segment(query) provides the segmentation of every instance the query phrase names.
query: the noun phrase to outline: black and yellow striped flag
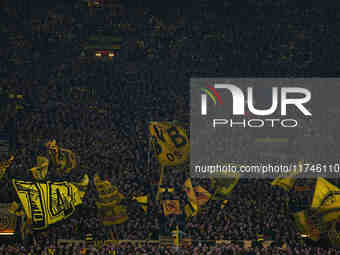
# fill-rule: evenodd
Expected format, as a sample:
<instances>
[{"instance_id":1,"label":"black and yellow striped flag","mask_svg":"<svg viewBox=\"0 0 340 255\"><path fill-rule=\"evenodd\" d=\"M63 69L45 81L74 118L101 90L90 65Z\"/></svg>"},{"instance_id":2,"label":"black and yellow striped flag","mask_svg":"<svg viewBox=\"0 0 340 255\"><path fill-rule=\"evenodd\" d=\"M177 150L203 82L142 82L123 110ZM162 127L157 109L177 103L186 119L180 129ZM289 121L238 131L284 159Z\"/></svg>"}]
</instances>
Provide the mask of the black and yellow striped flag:
<instances>
[{"instance_id":1,"label":"black and yellow striped flag","mask_svg":"<svg viewBox=\"0 0 340 255\"><path fill-rule=\"evenodd\" d=\"M94 183L96 187L98 194L98 199L96 203L98 209L99 215L102 221L105 226L109 226L118 224L122 224L128 220L127 208L125 205L121 205L121 203L126 197L118 191L117 187L112 185L108 180L102 180L99 175L95 175L94 179Z\"/></svg>"}]
</instances>

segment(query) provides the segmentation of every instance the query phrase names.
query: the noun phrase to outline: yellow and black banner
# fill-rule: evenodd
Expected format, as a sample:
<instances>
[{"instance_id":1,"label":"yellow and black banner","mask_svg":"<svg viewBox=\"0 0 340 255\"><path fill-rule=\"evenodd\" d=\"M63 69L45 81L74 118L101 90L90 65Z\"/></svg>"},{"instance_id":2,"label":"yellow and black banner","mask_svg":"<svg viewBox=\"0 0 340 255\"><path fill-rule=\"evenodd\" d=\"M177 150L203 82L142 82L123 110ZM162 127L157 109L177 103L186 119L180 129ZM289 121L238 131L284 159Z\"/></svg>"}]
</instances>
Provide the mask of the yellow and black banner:
<instances>
[{"instance_id":1,"label":"yellow and black banner","mask_svg":"<svg viewBox=\"0 0 340 255\"><path fill-rule=\"evenodd\" d=\"M192 185L191 179L189 178L185 181L184 186L184 191L185 191L189 201L192 203L196 204L197 206L197 199L196 195L195 190Z\"/></svg>"},{"instance_id":2,"label":"yellow and black banner","mask_svg":"<svg viewBox=\"0 0 340 255\"><path fill-rule=\"evenodd\" d=\"M317 180L316 184L312 203L311 207L318 217L325 223L336 220L340 217L340 189L323 178L319 177Z\"/></svg>"},{"instance_id":3,"label":"yellow and black banner","mask_svg":"<svg viewBox=\"0 0 340 255\"><path fill-rule=\"evenodd\" d=\"M143 195L145 196L134 197L131 199L137 202L141 207L143 209L145 213L147 213L148 207L148 197L147 195Z\"/></svg>"},{"instance_id":4,"label":"yellow and black banner","mask_svg":"<svg viewBox=\"0 0 340 255\"><path fill-rule=\"evenodd\" d=\"M47 175L49 163L49 161L46 157L40 156L38 156L37 159L37 166L34 167L28 170L31 172L34 179L40 181L45 179Z\"/></svg>"},{"instance_id":5,"label":"yellow and black banner","mask_svg":"<svg viewBox=\"0 0 340 255\"><path fill-rule=\"evenodd\" d=\"M230 194L239 182L240 176L237 172L236 174L224 174L219 177L221 178L217 178L211 179L211 186L214 190L214 193L211 199L214 200L223 200L223 201L228 199Z\"/></svg>"},{"instance_id":6,"label":"yellow and black banner","mask_svg":"<svg viewBox=\"0 0 340 255\"><path fill-rule=\"evenodd\" d=\"M189 202L189 203L185 205L184 210L185 213L187 218L197 215L198 211L197 206L195 208L191 202Z\"/></svg>"},{"instance_id":7,"label":"yellow and black banner","mask_svg":"<svg viewBox=\"0 0 340 255\"><path fill-rule=\"evenodd\" d=\"M185 205L184 210L187 217L189 217L197 215L199 207L198 205L197 198L194 188L193 189L192 183L190 178L189 178L185 181L184 186L184 191L185 191L189 202Z\"/></svg>"},{"instance_id":8,"label":"yellow and black banner","mask_svg":"<svg viewBox=\"0 0 340 255\"><path fill-rule=\"evenodd\" d=\"M149 128L151 143L159 161L161 165L166 166L172 166L179 165L185 162L188 158L190 150L190 145L188 137L185 130L177 124L170 122L158 122L154 121L149 124Z\"/></svg>"},{"instance_id":9,"label":"yellow and black banner","mask_svg":"<svg viewBox=\"0 0 340 255\"><path fill-rule=\"evenodd\" d=\"M290 191L294 186L296 183L296 176L297 176L299 172L297 171L293 171L286 177L278 177L273 180L271 184L273 186L278 186L282 188L286 191ZM303 168L303 163L304 162L300 161L298 163L298 169L302 170ZM297 189L299 189L298 187Z\"/></svg>"},{"instance_id":10,"label":"yellow and black banner","mask_svg":"<svg viewBox=\"0 0 340 255\"><path fill-rule=\"evenodd\" d=\"M211 195L207 190L200 186L198 186L194 188L196 194L197 202L198 206L200 207L207 203L210 199L211 197Z\"/></svg>"},{"instance_id":11,"label":"yellow and black banner","mask_svg":"<svg viewBox=\"0 0 340 255\"><path fill-rule=\"evenodd\" d=\"M182 212L180 208L180 205L179 200L163 200L162 203L163 207L164 215L167 216L171 214L179 215L183 213Z\"/></svg>"},{"instance_id":12,"label":"yellow and black banner","mask_svg":"<svg viewBox=\"0 0 340 255\"><path fill-rule=\"evenodd\" d=\"M189 201L185 206L184 209L185 213L187 217L195 216L198 212L200 207L204 205L209 201L212 196L211 195L207 190L200 186L193 187L192 184L190 177L185 182L183 187Z\"/></svg>"},{"instance_id":13,"label":"yellow and black banner","mask_svg":"<svg viewBox=\"0 0 340 255\"><path fill-rule=\"evenodd\" d=\"M309 216L307 211L305 210L298 212L293 214L294 221L296 225L298 231L302 234L304 234L314 241L318 241L320 238L320 231L313 223L310 216Z\"/></svg>"},{"instance_id":14,"label":"yellow and black banner","mask_svg":"<svg viewBox=\"0 0 340 255\"><path fill-rule=\"evenodd\" d=\"M98 194L98 199L96 202L100 218L105 226L109 226L118 224L122 224L128 220L127 206L120 204L123 199L125 199L124 195L119 192L116 186L112 185L109 180L103 180L96 174L94 178L94 183L96 187Z\"/></svg>"},{"instance_id":15,"label":"yellow and black banner","mask_svg":"<svg viewBox=\"0 0 340 255\"><path fill-rule=\"evenodd\" d=\"M71 216L75 210L76 206L82 203L82 198L83 194L78 190L76 186L68 182L54 182L50 181L44 182L32 182L13 179L13 185L23 207L27 218L31 220L32 224L32 229L37 230L46 229L48 225L56 223Z\"/></svg>"},{"instance_id":16,"label":"yellow and black banner","mask_svg":"<svg viewBox=\"0 0 340 255\"><path fill-rule=\"evenodd\" d=\"M109 205L114 205L118 204L125 198L124 195L119 192L117 187L111 184L109 180L102 180L98 175L94 175L94 183L96 187L96 189L98 193L98 202L101 204L111 206Z\"/></svg>"},{"instance_id":17,"label":"yellow and black banner","mask_svg":"<svg viewBox=\"0 0 340 255\"><path fill-rule=\"evenodd\" d=\"M72 169L73 169L77 167L77 161L75 153L71 150L60 147L57 145L55 140L51 141L49 141L46 145L48 149L48 153L51 160L56 166L56 170L58 175L61 177L66 175L70 173Z\"/></svg>"},{"instance_id":18,"label":"yellow and black banner","mask_svg":"<svg viewBox=\"0 0 340 255\"><path fill-rule=\"evenodd\" d=\"M6 171L8 168L12 163L14 159L14 156L10 156L10 158L8 160L0 162L0 179L2 179L6 172Z\"/></svg>"}]
</instances>

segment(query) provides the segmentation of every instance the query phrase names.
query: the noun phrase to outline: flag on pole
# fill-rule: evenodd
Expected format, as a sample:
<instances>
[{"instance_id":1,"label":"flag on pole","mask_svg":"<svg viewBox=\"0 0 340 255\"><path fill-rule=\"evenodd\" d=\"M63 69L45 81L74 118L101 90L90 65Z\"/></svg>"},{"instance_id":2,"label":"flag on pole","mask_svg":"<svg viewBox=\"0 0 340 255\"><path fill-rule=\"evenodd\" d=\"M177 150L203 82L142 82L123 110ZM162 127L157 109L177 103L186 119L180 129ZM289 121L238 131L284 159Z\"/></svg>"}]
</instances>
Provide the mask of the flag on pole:
<instances>
[{"instance_id":1,"label":"flag on pole","mask_svg":"<svg viewBox=\"0 0 340 255\"><path fill-rule=\"evenodd\" d=\"M163 200L162 203L163 207L164 215L167 216L171 214L179 215L183 213L182 212L180 208L179 200Z\"/></svg>"},{"instance_id":2,"label":"flag on pole","mask_svg":"<svg viewBox=\"0 0 340 255\"><path fill-rule=\"evenodd\" d=\"M173 166L183 164L188 158L190 150L190 145L188 137L185 130L177 124L169 122L160 122L154 121L149 123L149 131L150 135L151 143L159 161L161 165L166 166Z\"/></svg>"}]
</instances>

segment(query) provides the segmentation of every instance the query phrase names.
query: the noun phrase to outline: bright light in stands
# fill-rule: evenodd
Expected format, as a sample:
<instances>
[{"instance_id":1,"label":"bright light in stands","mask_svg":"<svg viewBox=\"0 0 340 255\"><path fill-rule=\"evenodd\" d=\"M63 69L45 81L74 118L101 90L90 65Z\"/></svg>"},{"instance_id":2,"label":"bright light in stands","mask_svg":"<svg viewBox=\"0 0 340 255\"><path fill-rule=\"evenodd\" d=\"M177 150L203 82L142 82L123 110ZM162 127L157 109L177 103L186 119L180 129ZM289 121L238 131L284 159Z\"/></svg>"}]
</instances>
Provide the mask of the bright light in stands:
<instances>
[{"instance_id":1,"label":"bright light in stands","mask_svg":"<svg viewBox=\"0 0 340 255\"><path fill-rule=\"evenodd\" d=\"M16 233L12 232L0 232L0 235L13 235Z\"/></svg>"},{"instance_id":2,"label":"bright light in stands","mask_svg":"<svg viewBox=\"0 0 340 255\"><path fill-rule=\"evenodd\" d=\"M110 57L114 57L115 55L115 54L111 52L107 55Z\"/></svg>"},{"instance_id":3,"label":"bright light in stands","mask_svg":"<svg viewBox=\"0 0 340 255\"><path fill-rule=\"evenodd\" d=\"M101 57L103 55L99 52L95 52L97 53L95 54L97 57Z\"/></svg>"}]
</instances>

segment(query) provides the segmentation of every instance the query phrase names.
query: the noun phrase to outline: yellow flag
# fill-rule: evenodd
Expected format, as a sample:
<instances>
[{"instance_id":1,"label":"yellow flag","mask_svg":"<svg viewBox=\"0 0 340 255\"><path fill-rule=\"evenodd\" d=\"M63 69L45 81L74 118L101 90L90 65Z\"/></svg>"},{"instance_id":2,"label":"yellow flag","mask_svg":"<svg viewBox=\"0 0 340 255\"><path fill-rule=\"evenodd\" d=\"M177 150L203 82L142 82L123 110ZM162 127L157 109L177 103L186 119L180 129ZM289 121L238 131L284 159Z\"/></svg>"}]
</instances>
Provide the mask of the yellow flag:
<instances>
[{"instance_id":1,"label":"yellow flag","mask_svg":"<svg viewBox=\"0 0 340 255\"><path fill-rule=\"evenodd\" d=\"M282 188L287 191L288 191L293 188L294 185L296 181L296 179L291 177L282 178L278 177L271 183L273 187L274 186L278 186Z\"/></svg>"},{"instance_id":2,"label":"yellow flag","mask_svg":"<svg viewBox=\"0 0 340 255\"><path fill-rule=\"evenodd\" d=\"M194 189L192 185L191 180L189 177L185 182L184 185L184 191L185 191L189 201L189 203L185 205L184 210L187 217L189 217L197 215L199 207L198 204L198 200Z\"/></svg>"},{"instance_id":3,"label":"yellow flag","mask_svg":"<svg viewBox=\"0 0 340 255\"><path fill-rule=\"evenodd\" d=\"M184 191L185 191L190 202L195 203L193 204L197 204L197 199L195 191L192 185L191 180L189 177L185 182L184 185Z\"/></svg>"},{"instance_id":4,"label":"yellow flag","mask_svg":"<svg viewBox=\"0 0 340 255\"><path fill-rule=\"evenodd\" d=\"M24 216L25 214L25 212L21 206L17 202L13 201L9 206L8 208L8 212L17 216Z\"/></svg>"},{"instance_id":5,"label":"yellow flag","mask_svg":"<svg viewBox=\"0 0 340 255\"><path fill-rule=\"evenodd\" d=\"M178 215L182 213L180 209L180 207L179 200L163 200L162 203L164 214L166 216L171 215L169 214L174 214Z\"/></svg>"},{"instance_id":6,"label":"yellow flag","mask_svg":"<svg viewBox=\"0 0 340 255\"><path fill-rule=\"evenodd\" d=\"M32 175L33 176L35 180L40 180L40 181L45 179L47 175L49 164L49 160L45 157L41 156L37 156L37 166L36 166L28 170L31 171Z\"/></svg>"},{"instance_id":7,"label":"yellow flag","mask_svg":"<svg viewBox=\"0 0 340 255\"><path fill-rule=\"evenodd\" d=\"M298 175L301 170L302 172L303 168L303 162L301 161L299 161L297 165L297 169L292 169L292 170L288 177L279 177L274 180L271 184L274 186L278 186L282 188L287 191L291 190L293 188L296 181L296 175Z\"/></svg>"},{"instance_id":8,"label":"yellow flag","mask_svg":"<svg viewBox=\"0 0 340 255\"><path fill-rule=\"evenodd\" d=\"M193 204L189 202L189 203L185 205L184 210L185 213L187 218L197 215L198 211L198 209L196 206L196 210L193 205Z\"/></svg>"},{"instance_id":9,"label":"yellow flag","mask_svg":"<svg viewBox=\"0 0 340 255\"><path fill-rule=\"evenodd\" d=\"M293 188L296 181L296 180L295 176L300 172L298 171L292 171L288 177L279 177L275 179L274 180L271 184L273 186L278 186L282 188L287 191L291 190ZM303 169L302 167L303 165L302 161L299 161L298 164L298 169L296 170L301 170Z\"/></svg>"},{"instance_id":10,"label":"yellow flag","mask_svg":"<svg viewBox=\"0 0 340 255\"><path fill-rule=\"evenodd\" d=\"M76 206L82 203L82 194L72 183L66 182L53 182L49 181L45 182L32 182L13 179L12 182L16 192L24 209L27 219L32 222L32 229L39 230L47 228L49 224L53 224L67 218L73 214Z\"/></svg>"},{"instance_id":11,"label":"yellow flag","mask_svg":"<svg viewBox=\"0 0 340 255\"><path fill-rule=\"evenodd\" d=\"M66 175L70 173L72 169L76 168L77 165L76 156L74 152L68 149L63 148L59 148L59 156L57 159L57 166L58 164L57 170L59 174L60 175L62 176Z\"/></svg>"},{"instance_id":12,"label":"yellow flag","mask_svg":"<svg viewBox=\"0 0 340 255\"><path fill-rule=\"evenodd\" d=\"M55 253L55 249L49 248L48 249L48 254L50 255L54 255Z\"/></svg>"},{"instance_id":13,"label":"yellow flag","mask_svg":"<svg viewBox=\"0 0 340 255\"><path fill-rule=\"evenodd\" d=\"M308 237L314 241L318 241L320 238L320 231L312 222L310 216L309 217L306 210L292 214L297 228L300 233L303 234L307 235Z\"/></svg>"},{"instance_id":14,"label":"yellow flag","mask_svg":"<svg viewBox=\"0 0 340 255\"><path fill-rule=\"evenodd\" d=\"M121 224L128 220L127 210L126 206L120 204L123 199L126 197L118 191L117 187L113 186L108 180L103 180L96 174L94 178L94 183L96 187L98 194L98 200L96 203L98 209L99 215L102 221L105 226L109 226L117 224Z\"/></svg>"},{"instance_id":15,"label":"yellow flag","mask_svg":"<svg viewBox=\"0 0 340 255\"><path fill-rule=\"evenodd\" d=\"M147 212L148 198L148 196L144 195L146 196L133 197L132 201L133 200L134 200L138 202L141 206L144 211Z\"/></svg>"},{"instance_id":16,"label":"yellow flag","mask_svg":"<svg viewBox=\"0 0 340 255\"><path fill-rule=\"evenodd\" d=\"M324 223L329 222L336 219L340 217L340 189L323 178L319 177L316 184L312 203L311 207L322 220Z\"/></svg>"},{"instance_id":17,"label":"yellow flag","mask_svg":"<svg viewBox=\"0 0 340 255\"><path fill-rule=\"evenodd\" d=\"M325 204L325 200L333 195L340 193L340 189L323 178L319 177L317 180L314 193L312 204L311 208L320 208L321 206L324 208L328 208L328 206L334 206L334 204L333 203L329 203Z\"/></svg>"},{"instance_id":18,"label":"yellow flag","mask_svg":"<svg viewBox=\"0 0 340 255\"><path fill-rule=\"evenodd\" d=\"M185 162L188 158L190 150L190 145L189 140L186 133L184 129L177 124L169 122L151 122L149 126L150 137L154 150L161 165L166 166L173 166L181 164Z\"/></svg>"},{"instance_id":19,"label":"yellow flag","mask_svg":"<svg viewBox=\"0 0 340 255\"><path fill-rule=\"evenodd\" d=\"M199 207L200 207L207 203L211 197L211 195L207 190L200 186L198 186L194 188L195 194L196 192L197 203Z\"/></svg>"},{"instance_id":20,"label":"yellow flag","mask_svg":"<svg viewBox=\"0 0 340 255\"><path fill-rule=\"evenodd\" d=\"M72 169L76 168L77 167L77 163L76 156L74 152L68 149L63 148L58 146L55 140L53 140L46 143L46 146L48 150L48 153L51 159L56 165L56 170L57 174L61 177L66 175L70 173Z\"/></svg>"},{"instance_id":21,"label":"yellow flag","mask_svg":"<svg viewBox=\"0 0 340 255\"><path fill-rule=\"evenodd\" d=\"M72 184L76 186L78 189L80 193L81 198L82 197L85 195L89 182L89 178L87 174L85 174L82 179L78 182L73 182Z\"/></svg>"},{"instance_id":22,"label":"yellow flag","mask_svg":"<svg viewBox=\"0 0 340 255\"><path fill-rule=\"evenodd\" d=\"M96 187L96 189L98 193L98 202L102 205L109 205L107 206L118 204L124 199L124 195L119 192L116 186L112 185L108 180L101 180L99 176L95 174L94 179L94 183Z\"/></svg>"},{"instance_id":23,"label":"yellow flag","mask_svg":"<svg viewBox=\"0 0 340 255\"><path fill-rule=\"evenodd\" d=\"M140 196L138 197L133 197L133 200L135 200L139 203L147 204L148 200L148 197L146 196Z\"/></svg>"},{"instance_id":24,"label":"yellow flag","mask_svg":"<svg viewBox=\"0 0 340 255\"><path fill-rule=\"evenodd\" d=\"M236 186L239 181L240 177L240 175L236 173L234 174L230 173L222 175L218 178L211 179L211 185L214 189L215 191L212 200L225 200L229 197L228 196Z\"/></svg>"},{"instance_id":25,"label":"yellow flag","mask_svg":"<svg viewBox=\"0 0 340 255\"><path fill-rule=\"evenodd\" d=\"M13 161L14 160L14 156L11 156L8 160L1 162L0 163L0 180L2 179L6 172L6 171Z\"/></svg>"}]
</instances>

